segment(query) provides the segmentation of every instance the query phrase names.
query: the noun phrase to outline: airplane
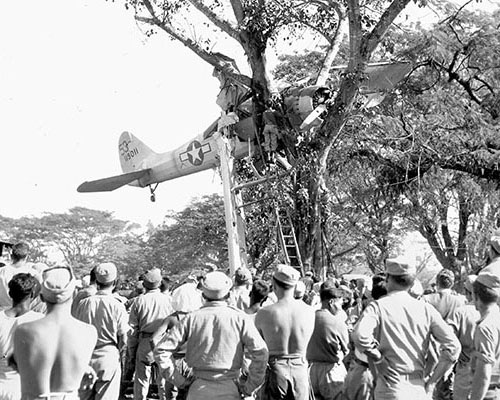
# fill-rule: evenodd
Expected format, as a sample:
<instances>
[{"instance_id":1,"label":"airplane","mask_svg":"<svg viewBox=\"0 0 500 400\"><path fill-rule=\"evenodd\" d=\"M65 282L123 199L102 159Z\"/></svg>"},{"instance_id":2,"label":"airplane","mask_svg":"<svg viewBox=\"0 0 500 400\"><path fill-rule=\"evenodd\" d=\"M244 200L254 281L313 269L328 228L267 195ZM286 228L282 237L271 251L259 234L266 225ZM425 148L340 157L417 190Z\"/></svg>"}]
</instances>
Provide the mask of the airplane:
<instances>
[{"instance_id":1,"label":"airplane","mask_svg":"<svg viewBox=\"0 0 500 400\"><path fill-rule=\"evenodd\" d=\"M161 153L156 153L130 132L123 132L119 138L118 147L120 162L123 174L82 183L77 189L78 192L97 192L112 191L126 185L134 186L143 188L149 186L151 194L150 201L155 201L155 190L159 183L219 166L219 159L216 138L216 134L221 118L215 121L201 134L174 150ZM300 132L322 123L320 116L326 109L325 105L332 96L330 89L325 86L307 86L309 87L289 89L284 98L284 102L286 109L285 116L290 125L296 132ZM235 123L231 125L232 135L232 155L235 160L258 154L258 141L255 135L255 126L251 114L240 113L244 118L234 118ZM278 160L287 163L282 157L278 156ZM248 109L244 102L240 108Z\"/></svg>"},{"instance_id":2,"label":"airplane","mask_svg":"<svg viewBox=\"0 0 500 400\"><path fill-rule=\"evenodd\" d=\"M126 185L141 187L149 186L151 194L150 201L155 201L155 190L159 183L215 167L219 165L219 158L216 141L216 133L223 117L215 121L202 133L175 150L157 154L131 133L123 132L119 139L119 156L123 174L97 180L84 182L77 188L77 192L96 192L111 191ZM252 100L247 95L245 101L236 106L234 123L230 127L234 159L240 159L248 156L257 158L271 154L272 158L286 168L291 168L286 159L294 153L292 146L279 138L281 129L296 133L295 140L299 134L319 125L324 121L320 118L327 110L333 98L333 91L327 86L314 85L302 87L289 86L280 92L283 102L284 110L276 110L263 113L270 126L276 127L270 129L278 138L276 148L270 149L263 149L261 137L256 137L256 131L252 114ZM372 107L380 103L388 91L411 71L412 64L404 62L383 62L369 64L366 70L367 78L359 92L365 96L364 107ZM345 70L348 66L338 66L331 69Z\"/></svg>"}]
</instances>

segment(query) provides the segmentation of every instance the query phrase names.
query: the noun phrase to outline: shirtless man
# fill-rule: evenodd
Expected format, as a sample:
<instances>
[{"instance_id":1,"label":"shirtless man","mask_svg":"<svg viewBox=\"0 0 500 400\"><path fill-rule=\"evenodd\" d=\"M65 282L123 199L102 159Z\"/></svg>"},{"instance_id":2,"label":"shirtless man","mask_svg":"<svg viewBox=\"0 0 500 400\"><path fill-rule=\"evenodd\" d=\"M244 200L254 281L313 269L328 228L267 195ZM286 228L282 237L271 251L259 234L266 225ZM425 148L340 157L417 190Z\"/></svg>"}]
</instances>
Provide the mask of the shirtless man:
<instances>
[{"instance_id":1,"label":"shirtless man","mask_svg":"<svg viewBox=\"0 0 500 400\"><path fill-rule=\"evenodd\" d=\"M78 399L78 390L84 374L88 369L89 363L97 338L96 329L71 317L71 302L75 286L75 280L71 270L65 267L55 267L44 271L41 292L42 299L47 303L47 313L44 318L20 325L14 333L14 358L17 363L21 379L22 400L44 399L49 400L57 399L66 400Z\"/></svg>"},{"instance_id":2,"label":"shirtless man","mask_svg":"<svg viewBox=\"0 0 500 400\"><path fill-rule=\"evenodd\" d=\"M263 337L269 349L269 367L266 372L266 378L262 393L262 399L285 399L305 400L309 398L309 390L308 365L305 357L308 344L314 328L315 316L314 309L303 302L294 299L294 290L300 276L298 271L290 266L279 264L273 276L273 288L278 299L276 303L261 309L257 312L255 323L259 331Z\"/></svg>"}]
</instances>

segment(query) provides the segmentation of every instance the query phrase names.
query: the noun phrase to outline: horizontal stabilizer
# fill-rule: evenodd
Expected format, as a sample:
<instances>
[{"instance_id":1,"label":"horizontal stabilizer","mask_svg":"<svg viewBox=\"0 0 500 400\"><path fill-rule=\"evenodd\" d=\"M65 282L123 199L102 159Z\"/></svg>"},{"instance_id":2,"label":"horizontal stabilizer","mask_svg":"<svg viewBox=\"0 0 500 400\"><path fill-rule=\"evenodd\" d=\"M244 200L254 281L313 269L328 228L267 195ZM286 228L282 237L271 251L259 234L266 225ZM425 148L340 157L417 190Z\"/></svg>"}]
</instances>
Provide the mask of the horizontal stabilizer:
<instances>
[{"instance_id":1,"label":"horizontal stabilizer","mask_svg":"<svg viewBox=\"0 0 500 400\"><path fill-rule=\"evenodd\" d=\"M123 186L128 184L145 176L152 170L150 169L144 169L137 171L128 173L106 178L92 181L87 181L81 184L77 189L78 192L99 192L112 191Z\"/></svg>"}]
</instances>

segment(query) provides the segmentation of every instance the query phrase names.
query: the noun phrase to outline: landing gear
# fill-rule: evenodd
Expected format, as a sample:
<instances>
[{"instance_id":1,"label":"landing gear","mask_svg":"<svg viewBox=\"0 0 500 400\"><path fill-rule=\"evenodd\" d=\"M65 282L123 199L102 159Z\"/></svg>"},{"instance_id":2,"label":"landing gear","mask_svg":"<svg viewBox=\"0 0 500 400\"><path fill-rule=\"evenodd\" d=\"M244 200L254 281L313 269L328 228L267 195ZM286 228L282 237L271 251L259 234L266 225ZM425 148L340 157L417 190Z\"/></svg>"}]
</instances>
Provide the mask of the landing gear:
<instances>
[{"instance_id":1,"label":"landing gear","mask_svg":"<svg viewBox=\"0 0 500 400\"><path fill-rule=\"evenodd\" d=\"M153 187L152 185L149 185L150 192L151 194L150 198L151 202L155 202L156 200L155 191L158 186L158 183L155 183L157 184Z\"/></svg>"}]
</instances>

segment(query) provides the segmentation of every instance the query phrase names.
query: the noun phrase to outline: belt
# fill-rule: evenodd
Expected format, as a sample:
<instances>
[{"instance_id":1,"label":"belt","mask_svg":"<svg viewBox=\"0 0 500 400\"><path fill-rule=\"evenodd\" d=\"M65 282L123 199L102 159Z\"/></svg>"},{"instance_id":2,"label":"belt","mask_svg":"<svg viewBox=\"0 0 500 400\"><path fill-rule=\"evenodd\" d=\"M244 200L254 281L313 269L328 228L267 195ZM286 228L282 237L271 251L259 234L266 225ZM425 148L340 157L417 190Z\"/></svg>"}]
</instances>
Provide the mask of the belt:
<instances>
[{"instance_id":1,"label":"belt","mask_svg":"<svg viewBox=\"0 0 500 400\"><path fill-rule=\"evenodd\" d=\"M140 331L139 336L141 339L144 338L148 338L152 337L154 333L145 332L141 332Z\"/></svg>"},{"instance_id":2,"label":"belt","mask_svg":"<svg viewBox=\"0 0 500 400\"><path fill-rule=\"evenodd\" d=\"M302 355L270 355L268 361L270 362L274 361L287 360L304 360L305 362L305 357Z\"/></svg>"},{"instance_id":3,"label":"belt","mask_svg":"<svg viewBox=\"0 0 500 400\"><path fill-rule=\"evenodd\" d=\"M360 365L366 368L369 368L369 364L368 363L361 360L355 357L354 357L353 361Z\"/></svg>"}]
</instances>

